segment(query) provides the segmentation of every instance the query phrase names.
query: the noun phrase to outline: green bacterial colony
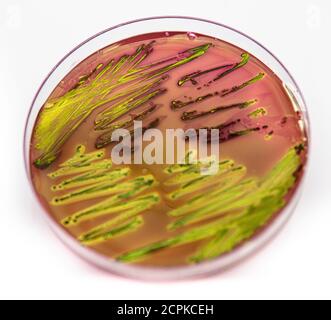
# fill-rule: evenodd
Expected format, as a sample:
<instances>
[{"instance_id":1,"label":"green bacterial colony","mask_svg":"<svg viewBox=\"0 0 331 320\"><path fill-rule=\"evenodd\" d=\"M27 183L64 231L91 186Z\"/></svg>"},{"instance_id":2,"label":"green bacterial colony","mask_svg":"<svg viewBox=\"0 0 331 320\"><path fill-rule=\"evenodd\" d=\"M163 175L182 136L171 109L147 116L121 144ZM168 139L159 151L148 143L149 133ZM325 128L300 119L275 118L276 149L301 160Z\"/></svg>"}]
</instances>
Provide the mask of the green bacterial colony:
<instances>
[{"instance_id":1,"label":"green bacterial colony","mask_svg":"<svg viewBox=\"0 0 331 320\"><path fill-rule=\"evenodd\" d=\"M99 64L90 75L82 76L79 82L65 94L57 98L51 99L47 102L41 112L35 130L35 148L40 152L40 156L33 162L36 167L42 169L49 167L58 157L64 145L81 124L96 110L106 106L110 105L96 116L94 130L102 132L95 144L96 148L102 148L109 144L111 135L114 129L125 128L132 124L134 120L142 120L156 109L154 105L132 120L118 123L113 122L129 112L138 108L168 91L163 85L169 78L169 72L186 64L204 55L212 45L209 43L189 49L167 58L160 62L143 65L144 60L153 52L154 41L139 46L133 54L125 55L118 59L112 59L107 65ZM259 74L241 84L199 97L189 103L175 100L170 103L173 110L179 109L191 104L198 103L210 98L215 95L222 97L232 94L249 86L264 78L264 72ZM182 121L189 120L233 108L243 109L257 102L257 100L251 100L228 106L220 106L199 114L183 112ZM250 58L249 53L243 53L239 62L235 63L228 69L220 73L210 82L215 82L246 65ZM198 78L219 69L223 69L230 66L224 65L185 76L178 81L178 86L183 86L186 82L190 81L195 83Z\"/></svg>"},{"instance_id":2,"label":"green bacterial colony","mask_svg":"<svg viewBox=\"0 0 331 320\"><path fill-rule=\"evenodd\" d=\"M296 182L296 175L301 166L300 146L291 149L263 179L247 178L246 168L230 160L220 161L217 175L201 175L200 171L205 162L178 164L169 166L164 170L168 177L163 184L167 186L176 186L175 191L165 195L166 201L173 201L185 196L189 198L185 204L175 209L168 211L168 215L177 219L167 226L168 238L131 251L116 258L120 261L131 262L141 260L158 251L206 239L209 241L191 257L189 261L195 263L214 258L230 251L252 236L259 229L267 224L274 214L286 205L285 197ZM70 177L53 186L53 191L68 190L66 194L52 199L51 203L55 206L62 206L88 199L107 198L95 205L73 213L63 220L62 224L67 228L101 216L109 216L109 220L80 235L78 239L84 245L91 246L135 231L144 225L143 213L148 209L149 214L153 214L153 207L159 203L162 196L154 189L160 183L151 175L130 178L130 167L113 169L110 160L104 160L104 151L85 153L85 146L79 146L75 155L60 166L58 170L48 175L51 179L68 176ZM173 231L182 229L191 225L178 235L172 236ZM210 191L206 194L202 192L208 187ZM212 222L204 223L214 217ZM199 221L199 226L193 226Z\"/></svg>"}]
</instances>

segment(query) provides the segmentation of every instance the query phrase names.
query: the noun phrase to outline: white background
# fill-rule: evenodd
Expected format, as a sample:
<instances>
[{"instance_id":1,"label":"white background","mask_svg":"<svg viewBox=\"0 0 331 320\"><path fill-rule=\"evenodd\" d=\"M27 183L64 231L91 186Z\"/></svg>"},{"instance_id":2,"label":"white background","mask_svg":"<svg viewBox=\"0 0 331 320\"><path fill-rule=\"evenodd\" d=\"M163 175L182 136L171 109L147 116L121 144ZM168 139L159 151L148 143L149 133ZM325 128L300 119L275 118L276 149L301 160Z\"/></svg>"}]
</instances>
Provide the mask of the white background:
<instances>
[{"instance_id":1,"label":"white background","mask_svg":"<svg viewBox=\"0 0 331 320\"><path fill-rule=\"evenodd\" d=\"M149 1L145 0L133 1L86 1L0 0L0 130L1 144L0 167L0 298L40 298L175 299L300 298L331 298L331 139L331 106L330 102L331 80L330 56L331 52L331 2L323 0L245 1L220 0L190 1L183 0ZM313 138L311 162L303 196L293 217L278 237L262 251L237 267L218 276L203 280L167 283L145 283L112 276L89 265L71 253L53 234L40 216L25 177L22 155L23 130L30 103L37 89L48 72L69 50L90 36L104 29L125 21L154 15L181 15L194 16L214 20L234 27L257 39L278 56L297 80L306 98L311 117Z\"/></svg>"}]
</instances>

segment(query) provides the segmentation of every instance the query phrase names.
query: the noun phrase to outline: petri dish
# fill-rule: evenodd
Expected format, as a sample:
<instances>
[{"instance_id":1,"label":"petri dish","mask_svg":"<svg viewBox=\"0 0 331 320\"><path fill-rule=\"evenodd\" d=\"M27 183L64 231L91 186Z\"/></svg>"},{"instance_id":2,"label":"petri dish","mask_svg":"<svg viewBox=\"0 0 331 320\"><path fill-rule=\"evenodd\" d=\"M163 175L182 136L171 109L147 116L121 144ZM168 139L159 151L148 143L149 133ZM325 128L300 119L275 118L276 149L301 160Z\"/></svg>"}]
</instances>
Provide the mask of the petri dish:
<instances>
[{"instance_id":1,"label":"petri dish","mask_svg":"<svg viewBox=\"0 0 331 320\"><path fill-rule=\"evenodd\" d=\"M241 261L267 243L281 228L291 215L299 198L309 153L309 122L304 98L294 79L278 59L259 43L241 32L218 23L196 18L182 17L152 17L122 24L106 30L92 37L75 48L58 63L44 81L34 98L27 120L24 143L24 155L28 179L44 216L54 231L71 249L89 262L119 275L148 280L170 280L204 276L222 271Z\"/></svg>"}]
</instances>

